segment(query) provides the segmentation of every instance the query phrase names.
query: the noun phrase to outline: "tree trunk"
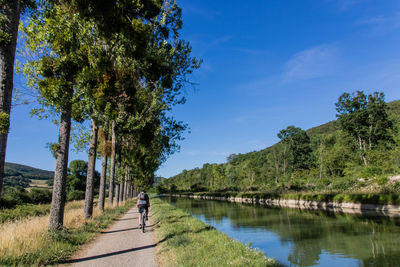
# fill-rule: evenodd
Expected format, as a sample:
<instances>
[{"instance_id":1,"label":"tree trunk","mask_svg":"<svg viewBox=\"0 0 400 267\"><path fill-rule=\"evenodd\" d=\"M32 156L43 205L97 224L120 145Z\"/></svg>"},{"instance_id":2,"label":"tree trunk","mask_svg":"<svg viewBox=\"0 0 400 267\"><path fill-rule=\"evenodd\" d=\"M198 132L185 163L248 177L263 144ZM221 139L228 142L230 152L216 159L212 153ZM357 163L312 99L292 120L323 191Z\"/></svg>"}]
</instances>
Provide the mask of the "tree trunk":
<instances>
[{"instance_id":1,"label":"tree trunk","mask_svg":"<svg viewBox=\"0 0 400 267\"><path fill-rule=\"evenodd\" d=\"M96 161L97 143L97 138L98 128L94 120L92 118L92 124L90 144L88 159L87 179L86 182L85 200L84 211L84 218L87 219L91 217L92 217L93 211L93 199L94 185L95 165Z\"/></svg>"},{"instance_id":2,"label":"tree trunk","mask_svg":"<svg viewBox=\"0 0 400 267\"><path fill-rule=\"evenodd\" d=\"M115 126L115 122L112 122L111 130L112 132L112 148L111 155L110 170L110 174L109 193L109 202L112 207L113 204L114 191L115 177L115 168L116 148L116 141Z\"/></svg>"},{"instance_id":3,"label":"tree trunk","mask_svg":"<svg viewBox=\"0 0 400 267\"><path fill-rule=\"evenodd\" d=\"M108 160L106 148L108 136L107 133L107 127L104 127L102 143L103 148L102 163L102 167L100 179L99 198L98 208L100 211L104 211L106 183L107 168L107 164Z\"/></svg>"},{"instance_id":4,"label":"tree trunk","mask_svg":"<svg viewBox=\"0 0 400 267\"><path fill-rule=\"evenodd\" d=\"M122 179L122 180L119 185L120 189L120 193L119 200L121 202L123 202L124 198L124 187L125 181L123 180L125 180L123 176Z\"/></svg>"},{"instance_id":5,"label":"tree trunk","mask_svg":"<svg viewBox=\"0 0 400 267\"><path fill-rule=\"evenodd\" d=\"M125 196L124 200L130 199L129 198L129 188L128 184L129 186L129 182L127 179L125 182Z\"/></svg>"},{"instance_id":6,"label":"tree trunk","mask_svg":"<svg viewBox=\"0 0 400 267\"><path fill-rule=\"evenodd\" d=\"M63 219L65 202L66 194L66 182L67 172L68 158L70 137L71 123L71 113L72 105L70 102L64 109L61 113L61 117L59 129L59 136L58 147L56 153L56 165L54 177L54 181L50 213L49 224L49 230L56 230L62 228L63 224Z\"/></svg>"},{"instance_id":7,"label":"tree trunk","mask_svg":"<svg viewBox=\"0 0 400 267\"><path fill-rule=\"evenodd\" d=\"M319 159L320 163L320 171L319 169L320 174L319 175L321 180L322 178L323 165L322 160L323 160L322 151L320 151L320 155Z\"/></svg>"},{"instance_id":8,"label":"tree trunk","mask_svg":"<svg viewBox=\"0 0 400 267\"><path fill-rule=\"evenodd\" d=\"M365 150L365 144L364 146L363 141L360 135L359 137L358 135L360 152L361 159L362 159L365 166L369 165L368 164L367 159L366 161Z\"/></svg>"},{"instance_id":9,"label":"tree trunk","mask_svg":"<svg viewBox=\"0 0 400 267\"><path fill-rule=\"evenodd\" d=\"M116 193L115 194L115 198L116 206L119 206L119 198L120 190L119 183L116 183L115 189Z\"/></svg>"},{"instance_id":10,"label":"tree trunk","mask_svg":"<svg viewBox=\"0 0 400 267\"><path fill-rule=\"evenodd\" d=\"M3 17L2 22L0 22L0 32L2 35L2 40L0 40L0 198L2 195L3 181L5 161L7 140L9 128L13 86L13 79L15 55L19 23L21 8L19 0L14 0L12 1L2 1L1 8L1 14Z\"/></svg>"},{"instance_id":11,"label":"tree trunk","mask_svg":"<svg viewBox=\"0 0 400 267\"><path fill-rule=\"evenodd\" d=\"M132 189L130 184L128 181L127 185L128 191L128 196L127 194L129 200L130 199L132 198L132 190L130 189Z\"/></svg>"}]
</instances>

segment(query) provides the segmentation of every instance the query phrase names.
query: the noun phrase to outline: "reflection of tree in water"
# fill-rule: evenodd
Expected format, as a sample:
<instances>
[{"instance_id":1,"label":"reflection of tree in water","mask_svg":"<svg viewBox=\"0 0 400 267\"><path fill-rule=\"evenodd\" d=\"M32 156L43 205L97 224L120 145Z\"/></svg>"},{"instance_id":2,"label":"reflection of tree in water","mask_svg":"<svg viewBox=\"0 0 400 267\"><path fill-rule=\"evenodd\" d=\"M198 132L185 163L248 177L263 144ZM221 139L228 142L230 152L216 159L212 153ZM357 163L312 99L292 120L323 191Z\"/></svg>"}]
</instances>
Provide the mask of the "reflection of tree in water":
<instances>
[{"instance_id":1,"label":"reflection of tree in water","mask_svg":"<svg viewBox=\"0 0 400 267\"><path fill-rule=\"evenodd\" d=\"M379 267L386 267L399 266L400 264L400 252L395 252L397 253L391 253L390 255L386 255L386 253L379 254L374 257L367 258L362 260L362 266L360 263L360 266Z\"/></svg>"},{"instance_id":2,"label":"reflection of tree in water","mask_svg":"<svg viewBox=\"0 0 400 267\"><path fill-rule=\"evenodd\" d=\"M395 266L394 262L400 262L400 233L399 220L380 218L368 219L350 215L338 214L290 209L268 208L264 206L248 205L233 203L180 198L171 200L176 206L198 216L202 215L207 220L213 220L218 223L225 218L229 218L234 228L239 229L247 228L262 229L279 234L282 245L290 244L292 249L288 259L293 265L306 266L314 265L318 263L322 251L358 259L366 266ZM379 265L380 261L384 265Z\"/></svg>"},{"instance_id":3,"label":"reflection of tree in water","mask_svg":"<svg viewBox=\"0 0 400 267\"><path fill-rule=\"evenodd\" d=\"M319 257L321 250L315 246L302 246L304 247L295 246L292 252L289 254L288 259L293 265L300 266L311 266L317 264L320 258Z\"/></svg>"}]
</instances>

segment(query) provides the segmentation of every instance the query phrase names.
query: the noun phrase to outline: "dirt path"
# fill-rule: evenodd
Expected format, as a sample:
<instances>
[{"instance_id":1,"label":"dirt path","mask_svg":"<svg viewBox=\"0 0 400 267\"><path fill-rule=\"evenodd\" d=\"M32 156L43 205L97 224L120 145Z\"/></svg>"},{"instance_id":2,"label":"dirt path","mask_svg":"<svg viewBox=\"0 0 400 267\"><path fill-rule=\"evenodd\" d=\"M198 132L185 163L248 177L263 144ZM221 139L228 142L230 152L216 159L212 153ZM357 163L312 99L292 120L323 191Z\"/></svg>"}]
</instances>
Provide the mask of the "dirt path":
<instances>
[{"instance_id":1,"label":"dirt path","mask_svg":"<svg viewBox=\"0 0 400 267\"><path fill-rule=\"evenodd\" d=\"M156 244L153 235L153 225L150 217L144 234L138 227L138 215L137 208L133 207L124 216L116 220L117 221L113 226L108 229L103 231L93 242L72 258L64 262L68 265L73 266L93 266L97 267L106 266L142 266L150 267L157 266L156 259Z\"/></svg>"}]
</instances>

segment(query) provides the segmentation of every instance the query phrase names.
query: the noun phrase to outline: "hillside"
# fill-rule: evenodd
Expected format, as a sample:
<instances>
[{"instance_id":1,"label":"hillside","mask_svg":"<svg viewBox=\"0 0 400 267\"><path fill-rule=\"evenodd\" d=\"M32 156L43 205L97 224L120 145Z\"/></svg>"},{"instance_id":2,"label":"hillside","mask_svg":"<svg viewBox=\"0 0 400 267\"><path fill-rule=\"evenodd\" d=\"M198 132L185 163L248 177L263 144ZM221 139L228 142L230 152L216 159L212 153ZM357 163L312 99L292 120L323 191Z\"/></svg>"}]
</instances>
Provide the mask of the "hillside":
<instances>
[{"instance_id":1,"label":"hillside","mask_svg":"<svg viewBox=\"0 0 400 267\"><path fill-rule=\"evenodd\" d=\"M14 187L19 186L25 188L30 187L47 187L46 182L54 178L54 172L40 169L24 165L13 163L6 162L4 173L4 183L6 186L10 186Z\"/></svg>"},{"instance_id":2,"label":"hillside","mask_svg":"<svg viewBox=\"0 0 400 267\"><path fill-rule=\"evenodd\" d=\"M338 120L335 120L306 130L307 134L311 139L316 136L319 135L328 134L332 134L336 131L339 130L339 125L337 121ZM396 100L398 101L393 101L388 103L388 115L395 121L399 121L400 117L400 100ZM248 157L257 157L258 152L259 153L263 153L280 144L278 143L266 148L259 151L255 151L247 153L240 154L238 155L244 159Z\"/></svg>"},{"instance_id":3,"label":"hillside","mask_svg":"<svg viewBox=\"0 0 400 267\"><path fill-rule=\"evenodd\" d=\"M391 132L394 140L382 145L380 149L368 154L370 162L369 166L364 166L361 161L358 146L350 136L344 132L339 130L339 122L335 120L306 130L309 141L310 158L308 168L296 168L289 164L294 160L288 152L288 147L280 142L262 150L241 154L230 155L226 163L218 164L205 164L200 168L185 171L158 184L165 190L194 191L234 190L262 190L278 192L283 191L343 191L348 190L355 191L376 190L377 186L382 190L393 190L384 188L388 182L389 176L400 174L400 168L398 161L400 154L400 143L395 132ZM394 124L396 130L400 127L400 100L387 103L387 114ZM300 153L300 158L305 154Z\"/></svg>"}]
</instances>

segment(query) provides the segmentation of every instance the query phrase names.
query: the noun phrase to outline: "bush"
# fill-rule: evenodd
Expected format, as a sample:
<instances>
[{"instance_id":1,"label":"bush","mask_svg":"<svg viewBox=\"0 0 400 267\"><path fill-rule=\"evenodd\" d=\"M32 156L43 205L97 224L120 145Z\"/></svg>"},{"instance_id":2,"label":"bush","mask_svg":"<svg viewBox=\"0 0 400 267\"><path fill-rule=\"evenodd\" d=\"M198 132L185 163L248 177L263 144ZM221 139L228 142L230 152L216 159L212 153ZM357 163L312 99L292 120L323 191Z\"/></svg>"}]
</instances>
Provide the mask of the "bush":
<instances>
[{"instance_id":1,"label":"bush","mask_svg":"<svg viewBox=\"0 0 400 267\"><path fill-rule=\"evenodd\" d=\"M168 193L168 189L161 184L159 184L156 186L156 190L158 194L161 194Z\"/></svg>"},{"instance_id":2,"label":"bush","mask_svg":"<svg viewBox=\"0 0 400 267\"><path fill-rule=\"evenodd\" d=\"M350 188L357 182L353 179L349 178L342 177L344 178L339 178L333 181L332 184L332 189L335 190L342 191L342 192L350 190Z\"/></svg>"},{"instance_id":3,"label":"bush","mask_svg":"<svg viewBox=\"0 0 400 267\"><path fill-rule=\"evenodd\" d=\"M30 197L30 202L33 204L43 204L50 203L52 198L52 194L51 191L44 189L33 189L29 192L28 196Z\"/></svg>"},{"instance_id":4,"label":"bush","mask_svg":"<svg viewBox=\"0 0 400 267\"><path fill-rule=\"evenodd\" d=\"M30 199L27 193L23 188L5 187L4 189L4 193L1 201L0 202L0 207L8 208L12 208L16 206L16 205L20 205L24 203L30 203Z\"/></svg>"},{"instance_id":5,"label":"bush","mask_svg":"<svg viewBox=\"0 0 400 267\"><path fill-rule=\"evenodd\" d=\"M193 192L200 192L207 191L206 187L199 183L197 183L190 186L190 191Z\"/></svg>"},{"instance_id":6,"label":"bush","mask_svg":"<svg viewBox=\"0 0 400 267\"><path fill-rule=\"evenodd\" d=\"M81 200L85 198L85 193L84 191L72 190L74 191L69 191L67 194L67 201L77 200Z\"/></svg>"}]
</instances>

